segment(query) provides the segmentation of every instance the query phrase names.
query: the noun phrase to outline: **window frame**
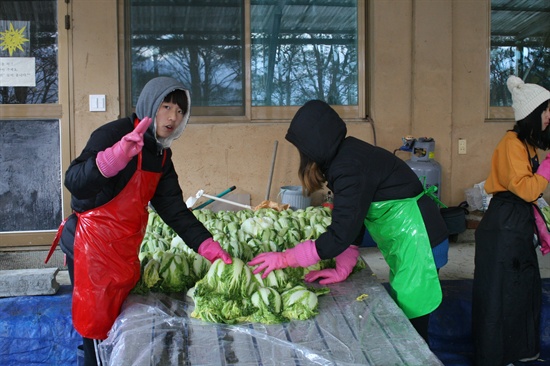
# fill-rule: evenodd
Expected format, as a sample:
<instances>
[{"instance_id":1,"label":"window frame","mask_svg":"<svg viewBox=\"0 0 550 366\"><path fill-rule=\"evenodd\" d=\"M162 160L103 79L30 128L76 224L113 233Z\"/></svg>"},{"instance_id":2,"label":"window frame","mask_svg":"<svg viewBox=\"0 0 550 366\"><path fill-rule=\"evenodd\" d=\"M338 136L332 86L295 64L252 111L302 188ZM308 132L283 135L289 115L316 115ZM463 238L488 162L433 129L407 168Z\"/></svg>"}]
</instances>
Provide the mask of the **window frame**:
<instances>
[{"instance_id":1,"label":"window frame","mask_svg":"<svg viewBox=\"0 0 550 366\"><path fill-rule=\"evenodd\" d=\"M487 66L486 72L487 84L487 93L486 97L487 109L487 121L494 122L496 121L509 122L514 120L514 115L513 110L511 106L506 107L498 106L491 106L491 101L490 97L491 91L491 58L492 36L492 0L486 0L488 3L487 19L488 25L487 50L487 60L486 64Z\"/></svg>"},{"instance_id":2,"label":"window frame","mask_svg":"<svg viewBox=\"0 0 550 366\"><path fill-rule=\"evenodd\" d=\"M223 107L209 107L192 106L192 112L189 123L203 124L214 123L286 122L292 118L300 106L252 106L251 87L251 24L250 20L251 8L251 0L243 0L244 4L243 47L243 75L245 79L244 86L244 108L239 106L222 108L229 113L222 115L211 113L217 115L208 115L210 110ZM357 0L357 26L358 104L349 106L339 105L333 106L343 119L350 120L365 120L367 116L367 91L368 79L365 66L367 61L366 27L367 17L366 1ZM123 0L121 6L121 22L120 31L124 36L120 46L120 70L121 110L128 114L133 111L131 96L131 68L130 45L130 17L125 15L130 13L129 0Z\"/></svg>"}]
</instances>

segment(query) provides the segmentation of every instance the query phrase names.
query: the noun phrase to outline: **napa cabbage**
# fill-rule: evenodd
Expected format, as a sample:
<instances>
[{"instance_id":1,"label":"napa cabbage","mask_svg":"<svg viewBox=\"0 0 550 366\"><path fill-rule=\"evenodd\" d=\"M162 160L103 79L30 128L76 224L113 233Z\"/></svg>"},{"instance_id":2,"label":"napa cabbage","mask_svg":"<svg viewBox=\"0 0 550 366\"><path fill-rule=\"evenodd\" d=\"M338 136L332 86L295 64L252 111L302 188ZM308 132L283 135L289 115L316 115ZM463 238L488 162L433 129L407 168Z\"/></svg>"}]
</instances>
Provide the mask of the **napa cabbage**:
<instances>
[{"instance_id":1,"label":"napa cabbage","mask_svg":"<svg viewBox=\"0 0 550 366\"><path fill-rule=\"evenodd\" d=\"M312 296L320 296L329 291L327 287L304 288L303 277L308 271L334 267L334 259L324 260L308 268L288 268L273 271L263 280L260 275L252 275L252 269L246 263L259 253L281 251L292 247L306 239L315 239L325 231L331 221L331 209L319 207L309 207L305 209L277 211L269 208L263 208L258 210L222 211L215 213L207 209L193 210L195 217L212 233L213 237L233 258L233 264L227 265L220 260L212 264L193 250L166 224L154 210L150 209L145 235L140 248L141 277L133 292L145 294L149 291L170 292L188 292L195 302L193 316L207 321L233 324L246 321L268 323L282 322L294 319L305 319L316 314L316 301ZM361 259L356 266L354 272L366 266Z\"/></svg>"},{"instance_id":2,"label":"napa cabbage","mask_svg":"<svg viewBox=\"0 0 550 366\"><path fill-rule=\"evenodd\" d=\"M281 295L283 306L282 315L287 318L290 319L306 320L318 314L318 299L316 294L305 287L298 284L297 286L285 291Z\"/></svg>"},{"instance_id":3,"label":"napa cabbage","mask_svg":"<svg viewBox=\"0 0 550 366\"><path fill-rule=\"evenodd\" d=\"M264 280L258 275L253 275L251 268L238 258L233 258L233 264L226 264L220 258L213 263L205 277L197 282L194 289L189 290L188 294L194 301L195 307L190 316L207 321L231 324L242 322L258 322L268 324L279 323L295 319L307 319L317 314L317 294L307 289L303 286L293 284L283 270L272 271ZM307 296L314 296L314 300ZM299 291L296 295L291 295Z\"/></svg>"}]
</instances>

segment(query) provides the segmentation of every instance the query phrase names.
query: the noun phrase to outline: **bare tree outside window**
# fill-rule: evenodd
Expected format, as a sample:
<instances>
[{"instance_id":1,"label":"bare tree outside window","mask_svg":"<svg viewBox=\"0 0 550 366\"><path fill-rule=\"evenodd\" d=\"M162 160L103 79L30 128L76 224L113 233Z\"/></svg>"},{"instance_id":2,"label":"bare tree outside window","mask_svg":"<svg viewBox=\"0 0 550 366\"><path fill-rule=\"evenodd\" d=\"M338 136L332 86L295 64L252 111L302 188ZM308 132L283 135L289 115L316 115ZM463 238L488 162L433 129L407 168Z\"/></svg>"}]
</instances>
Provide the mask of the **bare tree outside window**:
<instances>
[{"instance_id":1,"label":"bare tree outside window","mask_svg":"<svg viewBox=\"0 0 550 366\"><path fill-rule=\"evenodd\" d=\"M153 0L128 0L130 5L130 39L132 99L134 106L141 89L153 77L164 75L176 77L190 89L194 107L206 107L198 110L213 115L244 114L245 107L298 106L310 99L322 99L333 105L358 106L358 0L314 0L305 2L293 0L228 0L207 2L196 0L173 2L157 2ZM250 6L250 18L245 20L244 11L247 2ZM245 49L250 49L250 59L245 59ZM250 30L249 34L244 33L245 28ZM251 98L245 97L249 90Z\"/></svg>"},{"instance_id":2,"label":"bare tree outside window","mask_svg":"<svg viewBox=\"0 0 550 366\"><path fill-rule=\"evenodd\" d=\"M509 75L515 75L521 78L526 82L538 84L550 90L550 2L546 0L520 0L516 1L500 0L491 0L491 38L490 61L490 106L500 107L505 106L511 106L511 96L506 85L506 81Z\"/></svg>"},{"instance_id":3,"label":"bare tree outside window","mask_svg":"<svg viewBox=\"0 0 550 366\"><path fill-rule=\"evenodd\" d=\"M311 99L320 99L334 105L356 105L358 101L357 46L357 1L313 1L306 4L288 1L253 1L251 8L251 36L252 102L253 106L279 106L300 105Z\"/></svg>"},{"instance_id":4,"label":"bare tree outside window","mask_svg":"<svg viewBox=\"0 0 550 366\"><path fill-rule=\"evenodd\" d=\"M131 16L132 96L134 106L141 90L147 81L154 77L163 75L177 78L190 90L194 106L242 106L244 102L243 71L243 2L234 0L219 2L190 1L171 4L148 1L131 0ZM143 20L149 19L150 23Z\"/></svg>"}]
</instances>

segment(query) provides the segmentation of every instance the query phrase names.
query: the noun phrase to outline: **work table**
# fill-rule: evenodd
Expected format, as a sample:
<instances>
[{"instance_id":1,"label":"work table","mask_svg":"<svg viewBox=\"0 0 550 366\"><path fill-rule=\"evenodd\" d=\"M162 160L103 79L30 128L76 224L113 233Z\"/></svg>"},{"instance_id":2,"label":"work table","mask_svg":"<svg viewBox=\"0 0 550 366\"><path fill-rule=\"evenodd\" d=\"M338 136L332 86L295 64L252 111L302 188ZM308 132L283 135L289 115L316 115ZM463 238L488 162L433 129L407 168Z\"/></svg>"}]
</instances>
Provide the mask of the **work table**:
<instances>
[{"instance_id":1,"label":"work table","mask_svg":"<svg viewBox=\"0 0 550 366\"><path fill-rule=\"evenodd\" d=\"M130 296L108 337L100 346L102 357L111 365L243 365L443 365L417 333L368 266L364 269L350 276L346 281L330 286L330 293L319 297L319 315L308 320L272 325L248 323L238 325L214 324L190 317L193 307L192 301L183 294L177 296L157 293Z\"/></svg>"}]
</instances>

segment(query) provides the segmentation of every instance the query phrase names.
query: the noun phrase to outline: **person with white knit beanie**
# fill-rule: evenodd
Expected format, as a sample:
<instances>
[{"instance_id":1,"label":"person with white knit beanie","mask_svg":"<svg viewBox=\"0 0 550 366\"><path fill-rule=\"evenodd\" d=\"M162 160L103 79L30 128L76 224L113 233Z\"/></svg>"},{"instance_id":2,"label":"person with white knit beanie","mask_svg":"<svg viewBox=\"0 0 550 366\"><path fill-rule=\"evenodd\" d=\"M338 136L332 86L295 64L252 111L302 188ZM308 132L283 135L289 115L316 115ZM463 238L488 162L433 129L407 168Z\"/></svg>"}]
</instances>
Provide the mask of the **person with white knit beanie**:
<instances>
[{"instance_id":1,"label":"person with white knit beanie","mask_svg":"<svg viewBox=\"0 0 550 366\"><path fill-rule=\"evenodd\" d=\"M512 129L508 130L497 146L492 156L491 170L484 187L488 194L493 194L490 204L475 232L475 262L472 303L472 331L475 353L475 365L508 365L518 361L525 362L536 360L540 354L540 330L542 287L536 250L538 246L544 255L550 251L550 236L539 207L537 203L550 182L550 157L539 163L538 150L550 150L550 92L539 85L527 83L517 76L509 76L507 86L512 96L512 106L515 118L515 124Z\"/></svg>"}]
</instances>

